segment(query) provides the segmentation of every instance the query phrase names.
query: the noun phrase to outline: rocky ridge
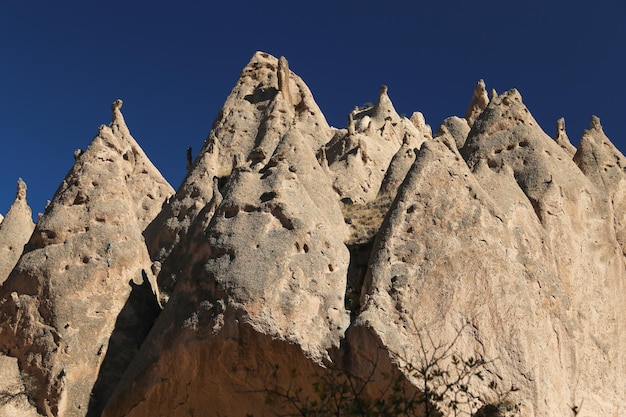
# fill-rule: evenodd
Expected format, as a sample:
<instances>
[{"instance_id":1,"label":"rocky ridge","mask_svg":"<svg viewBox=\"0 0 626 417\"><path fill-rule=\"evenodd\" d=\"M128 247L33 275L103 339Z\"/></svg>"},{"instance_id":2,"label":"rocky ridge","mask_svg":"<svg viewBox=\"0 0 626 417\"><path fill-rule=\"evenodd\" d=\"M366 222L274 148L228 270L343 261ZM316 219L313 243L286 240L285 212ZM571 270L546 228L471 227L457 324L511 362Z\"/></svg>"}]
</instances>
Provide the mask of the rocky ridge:
<instances>
[{"instance_id":1,"label":"rocky ridge","mask_svg":"<svg viewBox=\"0 0 626 417\"><path fill-rule=\"evenodd\" d=\"M311 396L312 384L334 369L371 380L363 395L373 395L385 385L385 374L401 374L412 391L423 387L413 371L440 346L460 358L485 357L484 382L475 381L466 388L479 402L469 411L482 415L560 416L569 415L625 415L626 363L620 348L626 344L626 263L626 159L608 139L595 115L576 149L568 139L563 118L557 122L554 138L543 132L515 89L488 97L484 81L479 80L464 118L453 116L443 121L434 135L419 111L408 118L397 115L385 86L381 87L376 105L353 109L344 128L330 128L304 81L290 70L288 61L258 51L244 69L179 189L172 190L129 133L120 110L122 101L114 102L112 124L102 127L87 149L76 154L76 162L36 226L14 219L30 216L20 184L16 202L0 225L0 251L7 235L24 237L14 261L8 259L0 294L0 416L116 416L274 415L266 396L294 389Z\"/></svg>"}]
</instances>

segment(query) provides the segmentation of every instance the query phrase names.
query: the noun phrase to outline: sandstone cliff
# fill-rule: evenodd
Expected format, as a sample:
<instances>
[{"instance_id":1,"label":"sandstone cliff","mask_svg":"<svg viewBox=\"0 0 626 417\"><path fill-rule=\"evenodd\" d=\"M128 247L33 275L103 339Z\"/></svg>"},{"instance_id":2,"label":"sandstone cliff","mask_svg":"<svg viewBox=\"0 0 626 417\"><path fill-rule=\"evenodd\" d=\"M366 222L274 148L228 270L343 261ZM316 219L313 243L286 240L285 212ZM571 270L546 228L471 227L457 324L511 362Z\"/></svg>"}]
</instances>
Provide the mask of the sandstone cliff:
<instances>
[{"instance_id":1,"label":"sandstone cliff","mask_svg":"<svg viewBox=\"0 0 626 417\"><path fill-rule=\"evenodd\" d=\"M390 381L402 381L397 391L417 399L428 391L420 369L431 360L451 373L479 357L480 376L430 401L452 416L452 399L472 398L462 411L479 416L625 416L626 360L621 352L626 342L626 159L608 139L595 115L576 149L571 143L561 118L551 139L539 126L515 89L488 97L483 80L477 84L464 118L453 116L442 121L434 135L419 111L407 118L398 115L383 85L375 105L352 110L344 128L330 128L305 83L289 69L288 61L258 51L244 69L179 189L174 193L130 135L120 111L121 102L114 103L112 124L103 127L71 170L33 232L20 257L0 289L0 416L126 416L269 415L296 413L304 398L315 399L313 384L343 374L366 400L390 394ZM32 223L19 226L20 236L31 235ZM0 238L12 216L13 207L0 226Z\"/></svg>"}]
</instances>

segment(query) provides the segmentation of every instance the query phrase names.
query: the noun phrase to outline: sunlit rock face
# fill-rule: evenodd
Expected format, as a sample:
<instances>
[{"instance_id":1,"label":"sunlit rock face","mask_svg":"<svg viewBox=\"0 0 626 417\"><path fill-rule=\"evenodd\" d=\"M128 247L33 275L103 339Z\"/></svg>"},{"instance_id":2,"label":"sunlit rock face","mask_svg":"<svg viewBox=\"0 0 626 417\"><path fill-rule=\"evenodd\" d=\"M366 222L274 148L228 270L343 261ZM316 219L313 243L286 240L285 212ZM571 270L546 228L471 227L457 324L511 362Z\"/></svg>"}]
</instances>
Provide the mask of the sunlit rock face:
<instances>
[{"instance_id":1,"label":"sunlit rock face","mask_svg":"<svg viewBox=\"0 0 626 417\"><path fill-rule=\"evenodd\" d=\"M353 109L342 128L329 127L306 84L290 68L287 60L258 51L242 71L195 160L189 155L186 178L174 192L132 138L115 101L111 125L103 126L86 151L76 153L76 162L34 229L21 184L14 205L0 224L0 251L11 246L11 256L0 259L6 280L0 288L0 393L10 393L0 405L0 416L126 416L269 415L298 413L293 401L268 401L268 393L295 393L315 400L314 384L338 371L369 382L360 394L371 400L389 388L389 379L399 375L404 395L418 395L426 389L415 370L443 351L439 364L454 370L470 358L484 358L480 375L462 388L477 400L463 410L478 416L624 415L626 360L621 352L626 344L626 196L625 159L605 135L596 116L575 149L560 118L553 138L543 132L515 89L488 96L484 80L478 81L464 117L451 116L440 123L434 134L420 111L407 118L397 114L384 85L375 104ZM434 404L447 416L453 391ZM21 244L8 243L7 236L23 239Z\"/></svg>"},{"instance_id":2,"label":"sunlit rock face","mask_svg":"<svg viewBox=\"0 0 626 417\"><path fill-rule=\"evenodd\" d=\"M35 226L32 219L32 212L26 201L26 185L22 179L19 179L17 188L16 197L5 218L0 216L0 284L6 279L18 260Z\"/></svg>"},{"instance_id":3,"label":"sunlit rock face","mask_svg":"<svg viewBox=\"0 0 626 417\"><path fill-rule=\"evenodd\" d=\"M0 289L0 349L17 359L25 389L41 415L70 416L86 415L88 409L95 410L104 406L98 397L108 395L133 356L159 310L151 287L156 288L155 278L150 270L151 263L142 235L143 229L157 213L166 197L174 192L150 162L128 131L120 111L121 100L113 104L113 121L107 126L103 125L87 149L81 153L39 221L17 264Z\"/></svg>"}]
</instances>

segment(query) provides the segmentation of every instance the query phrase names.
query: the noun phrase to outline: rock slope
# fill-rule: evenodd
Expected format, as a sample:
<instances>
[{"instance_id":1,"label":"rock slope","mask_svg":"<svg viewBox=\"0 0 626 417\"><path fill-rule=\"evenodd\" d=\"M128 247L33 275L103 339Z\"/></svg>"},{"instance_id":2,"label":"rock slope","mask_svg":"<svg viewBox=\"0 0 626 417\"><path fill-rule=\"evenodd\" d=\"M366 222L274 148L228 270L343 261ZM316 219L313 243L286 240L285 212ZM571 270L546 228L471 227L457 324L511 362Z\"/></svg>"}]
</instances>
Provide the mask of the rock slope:
<instances>
[{"instance_id":1,"label":"rock slope","mask_svg":"<svg viewBox=\"0 0 626 417\"><path fill-rule=\"evenodd\" d=\"M112 124L102 128L87 150L81 154L39 222L0 291L0 416L127 416L268 415L297 413L298 398L315 399L313 384L340 374L356 383L363 398L374 398L389 389L390 378L400 377L402 393L426 392L418 370L434 358L451 373L463 368L470 358L484 358L481 375L436 402L445 416L454 414L448 407L453 398L474 398L463 410L476 416L625 416L626 360L621 352L626 342L626 159L608 139L595 115L576 149L567 137L564 120L558 120L552 139L541 129L515 89L488 97L484 80L477 83L464 119L453 115L441 122L434 136L420 112L409 119L398 115L383 85L376 105L353 109L344 128L330 128L304 81L291 71L287 61L258 51L244 69L179 189L174 193L131 137L119 109L122 102L114 103ZM11 210L0 226L0 237L11 216Z\"/></svg>"}]
</instances>

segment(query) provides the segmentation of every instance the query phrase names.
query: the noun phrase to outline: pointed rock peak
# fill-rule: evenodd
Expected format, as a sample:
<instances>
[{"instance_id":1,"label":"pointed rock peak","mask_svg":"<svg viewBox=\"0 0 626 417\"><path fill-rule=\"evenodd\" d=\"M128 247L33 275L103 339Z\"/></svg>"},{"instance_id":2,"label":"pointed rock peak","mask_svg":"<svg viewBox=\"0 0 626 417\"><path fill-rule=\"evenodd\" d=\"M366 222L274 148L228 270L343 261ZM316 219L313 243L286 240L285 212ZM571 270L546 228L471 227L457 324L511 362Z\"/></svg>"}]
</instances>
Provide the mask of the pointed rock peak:
<instances>
[{"instance_id":1,"label":"pointed rock peak","mask_svg":"<svg viewBox=\"0 0 626 417\"><path fill-rule=\"evenodd\" d=\"M557 137L561 135L562 134L566 134L565 129L565 119L562 117L558 119L556 125L556 135Z\"/></svg>"},{"instance_id":2,"label":"pointed rock peak","mask_svg":"<svg viewBox=\"0 0 626 417\"><path fill-rule=\"evenodd\" d=\"M23 249L34 229L35 225L32 220L32 212L26 201L26 185L22 178L18 179L16 196L14 201L4 219L0 215L0 284L5 280L17 262L22 253Z\"/></svg>"},{"instance_id":3,"label":"pointed rock peak","mask_svg":"<svg viewBox=\"0 0 626 417\"><path fill-rule=\"evenodd\" d=\"M467 111L465 117L470 127L473 126L474 122L479 115L483 112L489 103L489 98L486 91L485 84L484 80L480 79L476 85Z\"/></svg>"},{"instance_id":4,"label":"pointed rock peak","mask_svg":"<svg viewBox=\"0 0 626 417\"><path fill-rule=\"evenodd\" d=\"M590 128L598 132L603 132L602 126L600 122L600 118L598 116L592 115L590 123Z\"/></svg>"},{"instance_id":5,"label":"pointed rock peak","mask_svg":"<svg viewBox=\"0 0 626 417\"><path fill-rule=\"evenodd\" d=\"M424 115L420 112L414 112L409 119L413 125L417 128L418 131L421 135L419 139L418 143L414 143L413 146L419 146L423 140L427 140L432 139L432 129L430 125L426 123ZM408 139L406 134L402 141L404 142Z\"/></svg>"},{"instance_id":6,"label":"pointed rock peak","mask_svg":"<svg viewBox=\"0 0 626 417\"><path fill-rule=\"evenodd\" d=\"M378 100L371 112L371 118L379 118L383 120L389 117L395 118L399 118L391 101L388 95L388 88L386 85L382 85L380 88Z\"/></svg>"},{"instance_id":7,"label":"pointed rock peak","mask_svg":"<svg viewBox=\"0 0 626 417\"><path fill-rule=\"evenodd\" d=\"M376 107L380 107L387 103L388 101L390 104L390 100L388 96L388 87L385 85L381 85L379 92L379 96L378 100L376 104Z\"/></svg>"},{"instance_id":8,"label":"pointed rock peak","mask_svg":"<svg viewBox=\"0 0 626 417\"><path fill-rule=\"evenodd\" d=\"M114 114L120 110L123 104L123 102L121 99L117 99L112 103L111 107Z\"/></svg>"},{"instance_id":9,"label":"pointed rock peak","mask_svg":"<svg viewBox=\"0 0 626 417\"><path fill-rule=\"evenodd\" d=\"M26 192L27 188L26 184L21 178L18 179L16 197L16 201L25 201L26 199Z\"/></svg>"},{"instance_id":10,"label":"pointed rock peak","mask_svg":"<svg viewBox=\"0 0 626 417\"><path fill-rule=\"evenodd\" d=\"M490 100L492 100L496 98L497 98L498 95L496 90L494 89L496 88L492 88L491 91L490 96Z\"/></svg>"},{"instance_id":11,"label":"pointed rock peak","mask_svg":"<svg viewBox=\"0 0 626 417\"><path fill-rule=\"evenodd\" d=\"M437 130L435 137L441 136L447 132L449 134L454 138L457 148L460 149L464 146L465 142L470 131L469 125L466 119L464 119L454 116L452 116L444 120Z\"/></svg>"},{"instance_id":12,"label":"pointed rock peak","mask_svg":"<svg viewBox=\"0 0 626 417\"><path fill-rule=\"evenodd\" d=\"M420 112L414 112L411 116L410 120L418 129L422 129L426 127L427 126L424 115Z\"/></svg>"},{"instance_id":13,"label":"pointed rock peak","mask_svg":"<svg viewBox=\"0 0 626 417\"><path fill-rule=\"evenodd\" d=\"M600 120L597 116L592 116L590 124L591 128L584 131L575 153L573 156L573 160L587 177L591 179L594 184L606 192L613 193L618 188L618 184L623 181L626 168L626 159L623 154L619 151L603 131Z\"/></svg>"},{"instance_id":14,"label":"pointed rock peak","mask_svg":"<svg viewBox=\"0 0 626 417\"><path fill-rule=\"evenodd\" d=\"M200 165L213 166L219 171L230 170L233 153L241 153L246 157L254 149L260 146L266 156L271 155L280 138L293 123L298 124L307 142L311 142L313 147L319 148L330 140L332 133L310 90L299 76L290 70L288 61L283 57L278 58L263 52L257 52L243 70L222 108L200 153L199 160L212 158L205 164L200 161Z\"/></svg>"},{"instance_id":15,"label":"pointed rock peak","mask_svg":"<svg viewBox=\"0 0 626 417\"><path fill-rule=\"evenodd\" d=\"M498 97L504 105L508 106L512 104L513 101L522 103L522 97L518 90L516 88L512 88L504 93L500 96L498 96Z\"/></svg>"},{"instance_id":16,"label":"pointed rock peak","mask_svg":"<svg viewBox=\"0 0 626 417\"><path fill-rule=\"evenodd\" d=\"M292 101L290 92L289 83L289 74L290 74L288 62L284 56L281 56L278 61L278 67L277 71L278 81L278 86L279 90L282 94L284 99L288 101L291 104Z\"/></svg>"},{"instance_id":17,"label":"pointed rock peak","mask_svg":"<svg viewBox=\"0 0 626 417\"><path fill-rule=\"evenodd\" d=\"M112 118L111 122L109 126L113 132L114 135L123 137L127 138L130 136L130 132L127 126L123 116L121 112L121 108L124 102L120 99L118 99L113 102L111 106L112 114Z\"/></svg>"},{"instance_id":18,"label":"pointed rock peak","mask_svg":"<svg viewBox=\"0 0 626 417\"><path fill-rule=\"evenodd\" d=\"M522 101L520 93L515 89L511 89L494 99L476 121L469 134L461 150L461 152L472 170L482 160L486 160L492 171L499 172L504 165L509 165L514 171L522 189L536 200L541 198L549 183L540 183L541 176L548 178L554 174L554 182L567 181L566 177L578 176L579 171L564 163L559 162L569 159L558 144L544 132Z\"/></svg>"},{"instance_id":19,"label":"pointed rock peak","mask_svg":"<svg viewBox=\"0 0 626 417\"><path fill-rule=\"evenodd\" d=\"M565 118L561 118L557 120L556 126L556 130L555 134L553 138L561 147L563 149L571 156L575 155L576 149L570 142L565 129Z\"/></svg>"},{"instance_id":20,"label":"pointed rock peak","mask_svg":"<svg viewBox=\"0 0 626 417\"><path fill-rule=\"evenodd\" d=\"M142 231L161 209L163 202L173 190L153 166L130 135L124 135L120 100L112 105L113 119L110 127L103 127L74 165L57 190L46 212L40 219L26 246L26 250L0 289L0 350L9 342L13 353L23 363L30 363L22 370L32 378L32 398L43 415L68 416L83 415L92 398L104 399L91 390L96 385L105 392L112 388L145 334L143 318L156 315L148 305L125 305L132 293L136 293L135 284L152 280L150 267L151 263ZM7 328L20 328L15 341L6 339ZM57 340L62 340L70 355L57 355ZM27 314L14 314L16 306L27 309ZM124 331L115 326L119 316L124 322ZM35 363L26 358L36 354L41 360ZM156 302L153 292L148 291L145 298ZM18 199L26 187L18 186ZM126 346L113 348L118 341ZM32 223L30 212L24 218ZM37 305L46 305L45 309L37 309ZM81 311L80 324L76 314ZM109 353L116 358L111 363ZM34 335L26 340L25 334Z\"/></svg>"},{"instance_id":21,"label":"pointed rock peak","mask_svg":"<svg viewBox=\"0 0 626 417\"><path fill-rule=\"evenodd\" d=\"M473 125L468 122L473 132L477 134L491 134L509 129L519 125L536 130L543 132L525 105L523 104L521 95L517 90L513 88L499 95L489 102L488 106L476 119ZM468 140L475 134L470 133Z\"/></svg>"}]
</instances>

